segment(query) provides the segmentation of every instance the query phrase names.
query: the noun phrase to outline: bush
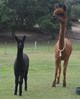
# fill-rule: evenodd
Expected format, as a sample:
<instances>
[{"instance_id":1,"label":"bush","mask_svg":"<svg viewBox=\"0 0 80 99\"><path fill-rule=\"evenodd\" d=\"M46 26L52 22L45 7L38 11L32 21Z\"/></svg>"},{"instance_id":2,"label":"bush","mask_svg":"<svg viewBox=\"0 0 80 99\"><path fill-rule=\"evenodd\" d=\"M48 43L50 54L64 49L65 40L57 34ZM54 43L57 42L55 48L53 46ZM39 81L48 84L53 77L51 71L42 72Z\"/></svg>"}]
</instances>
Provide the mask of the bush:
<instances>
[{"instance_id":1,"label":"bush","mask_svg":"<svg viewBox=\"0 0 80 99\"><path fill-rule=\"evenodd\" d=\"M44 19L41 23L40 25L42 29L43 33L47 34L51 34L52 38L55 39L55 33L59 31L59 24L53 23L52 23L50 19L46 18L48 19Z\"/></svg>"}]
</instances>

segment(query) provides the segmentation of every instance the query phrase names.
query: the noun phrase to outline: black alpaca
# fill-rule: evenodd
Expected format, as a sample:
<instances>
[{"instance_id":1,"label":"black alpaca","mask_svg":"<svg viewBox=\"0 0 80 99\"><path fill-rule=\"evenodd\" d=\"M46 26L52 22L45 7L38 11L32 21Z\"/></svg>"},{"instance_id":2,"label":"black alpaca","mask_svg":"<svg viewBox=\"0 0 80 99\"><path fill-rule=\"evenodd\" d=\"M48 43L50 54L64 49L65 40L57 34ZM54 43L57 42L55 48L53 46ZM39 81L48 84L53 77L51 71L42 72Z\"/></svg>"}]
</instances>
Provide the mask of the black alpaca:
<instances>
[{"instance_id":1,"label":"black alpaca","mask_svg":"<svg viewBox=\"0 0 80 99\"><path fill-rule=\"evenodd\" d=\"M17 90L18 84L19 82L19 94L21 97L22 93L22 89L23 79L24 77L25 83L25 91L27 91L27 78L29 63L29 59L27 55L25 54L23 54L24 43L26 36L23 37L22 40L18 39L19 38L15 36L15 38L17 42L17 46L18 50L17 53L17 57L14 64L14 68L15 80L15 90L14 95L17 95Z\"/></svg>"}]
</instances>

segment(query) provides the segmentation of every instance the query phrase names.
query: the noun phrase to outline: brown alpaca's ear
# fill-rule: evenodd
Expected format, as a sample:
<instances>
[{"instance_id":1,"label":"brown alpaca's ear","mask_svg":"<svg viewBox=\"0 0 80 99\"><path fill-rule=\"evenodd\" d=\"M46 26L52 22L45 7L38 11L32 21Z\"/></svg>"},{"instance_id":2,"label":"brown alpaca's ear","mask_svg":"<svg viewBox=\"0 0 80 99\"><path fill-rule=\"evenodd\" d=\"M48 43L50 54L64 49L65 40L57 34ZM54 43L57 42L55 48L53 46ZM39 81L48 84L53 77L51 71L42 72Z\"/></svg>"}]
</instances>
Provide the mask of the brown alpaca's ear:
<instances>
[{"instance_id":1,"label":"brown alpaca's ear","mask_svg":"<svg viewBox=\"0 0 80 99\"><path fill-rule=\"evenodd\" d=\"M55 9L58 9L59 8L58 4L54 4Z\"/></svg>"},{"instance_id":2,"label":"brown alpaca's ear","mask_svg":"<svg viewBox=\"0 0 80 99\"><path fill-rule=\"evenodd\" d=\"M63 4L63 10L66 12L67 9L66 4Z\"/></svg>"}]
</instances>

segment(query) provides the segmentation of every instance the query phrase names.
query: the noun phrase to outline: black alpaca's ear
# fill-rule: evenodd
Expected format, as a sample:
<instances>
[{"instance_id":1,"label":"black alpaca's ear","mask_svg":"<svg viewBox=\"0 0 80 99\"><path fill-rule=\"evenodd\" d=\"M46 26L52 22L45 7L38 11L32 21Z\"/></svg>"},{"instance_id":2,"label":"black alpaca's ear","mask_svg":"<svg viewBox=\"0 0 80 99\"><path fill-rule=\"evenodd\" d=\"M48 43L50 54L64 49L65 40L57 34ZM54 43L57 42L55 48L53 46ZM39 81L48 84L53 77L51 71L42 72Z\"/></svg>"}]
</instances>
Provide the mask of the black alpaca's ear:
<instances>
[{"instance_id":1,"label":"black alpaca's ear","mask_svg":"<svg viewBox=\"0 0 80 99\"><path fill-rule=\"evenodd\" d=\"M66 12L67 9L66 4L63 4L63 10Z\"/></svg>"},{"instance_id":2,"label":"black alpaca's ear","mask_svg":"<svg viewBox=\"0 0 80 99\"><path fill-rule=\"evenodd\" d=\"M15 35L15 40L18 41L18 37L16 36Z\"/></svg>"},{"instance_id":3,"label":"black alpaca's ear","mask_svg":"<svg viewBox=\"0 0 80 99\"><path fill-rule=\"evenodd\" d=\"M58 9L59 8L58 4L54 4L55 9Z\"/></svg>"},{"instance_id":4,"label":"black alpaca's ear","mask_svg":"<svg viewBox=\"0 0 80 99\"><path fill-rule=\"evenodd\" d=\"M26 37L25 35L23 38L23 41L25 41Z\"/></svg>"}]
</instances>

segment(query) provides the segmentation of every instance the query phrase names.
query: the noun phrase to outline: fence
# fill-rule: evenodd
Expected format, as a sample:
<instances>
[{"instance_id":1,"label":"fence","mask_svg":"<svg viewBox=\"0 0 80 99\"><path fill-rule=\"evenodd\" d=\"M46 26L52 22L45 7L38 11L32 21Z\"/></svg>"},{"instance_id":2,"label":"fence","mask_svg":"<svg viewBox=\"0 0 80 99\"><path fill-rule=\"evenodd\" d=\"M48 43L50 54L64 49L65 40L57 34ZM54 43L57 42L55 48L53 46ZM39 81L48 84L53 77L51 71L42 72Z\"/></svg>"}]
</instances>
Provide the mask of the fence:
<instances>
[{"instance_id":1,"label":"fence","mask_svg":"<svg viewBox=\"0 0 80 99\"><path fill-rule=\"evenodd\" d=\"M24 52L28 53L26 52L35 52L33 53L40 52L49 52L54 51L54 47L55 43L50 41L42 42L38 42L36 41L32 43L25 42L25 45ZM6 42L4 43L0 43L0 54L12 54L10 53L15 54L17 51L17 44L15 43L10 43ZM73 50L80 50L80 46L77 44L73 44Z\"/></svg>"},{"instance_id":2,"label":"fence","mask_svg":"<svg viewBox=\"0 0 80 99\"><path fill-rule=\"evenodd\" d=\"M49 41L43 42L38 42L36 41L32 43L25 42L24 47L25 45L24 52L34 52L34 53L38 52L42 52L46 51L47 52L54 51L54 43ZM17 45L15 41L15 43L11 43L5 42L4 43L0 43L0 54L12 54L10 53L15 54L17 51Z\"/></svg>"}]
</instances>

